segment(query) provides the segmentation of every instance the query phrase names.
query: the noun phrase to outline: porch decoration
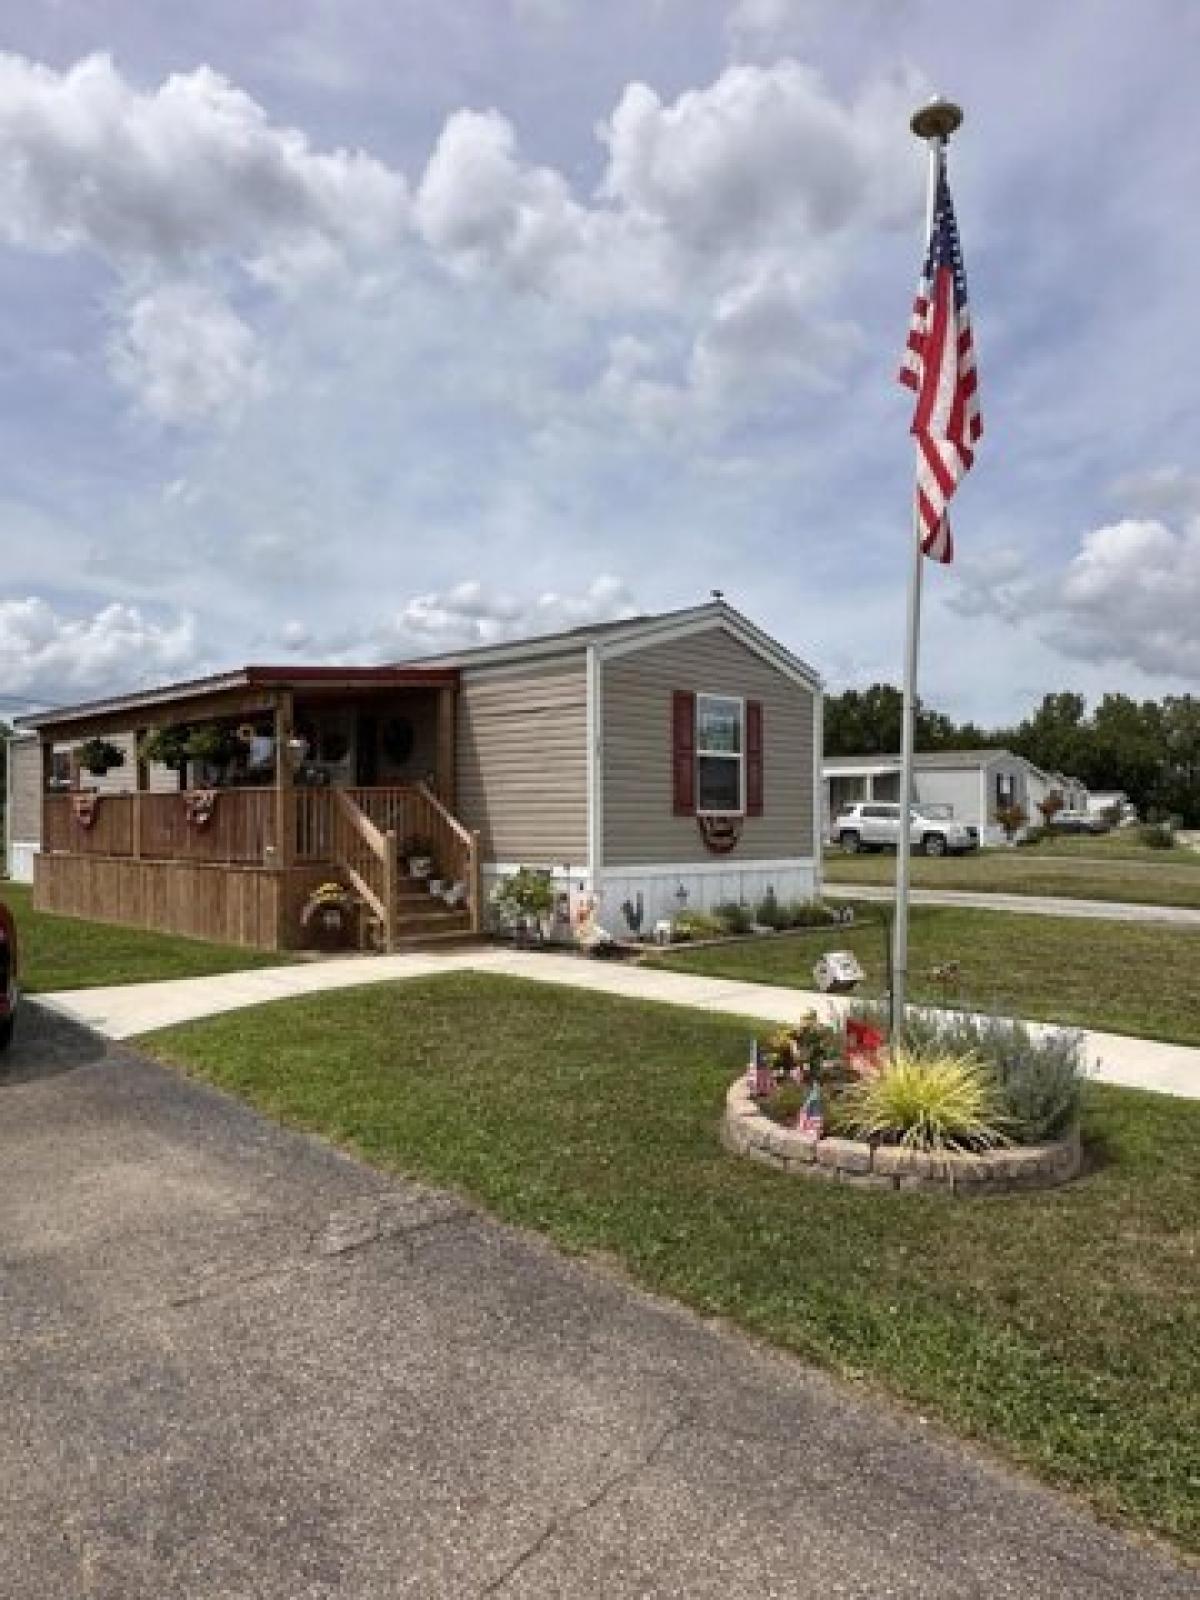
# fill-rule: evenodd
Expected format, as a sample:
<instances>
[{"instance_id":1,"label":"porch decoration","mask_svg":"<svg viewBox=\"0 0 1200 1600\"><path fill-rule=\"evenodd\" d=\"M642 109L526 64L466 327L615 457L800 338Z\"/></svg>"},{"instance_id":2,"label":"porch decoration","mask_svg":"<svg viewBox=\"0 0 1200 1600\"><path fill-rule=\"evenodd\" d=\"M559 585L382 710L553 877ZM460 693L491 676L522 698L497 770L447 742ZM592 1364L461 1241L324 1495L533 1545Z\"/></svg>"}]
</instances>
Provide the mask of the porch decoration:
<instances>
[{"instance_id":1,"label":"porch decoration","mask_svg":"<svg viewBox=\"0 0 1200 1600\"><path fill-rule=\"evenodd\" d=\"M94 824L101 796L94 790L78 791L72 795L72 810L75 822L84 829L90 829Z\"/></svg>"},{"instance_id":2,"label":"porch decoration","mask_svg":"<svg viewBox=\"0 0 1200 1600\"><path fill-rule=\"evenodd\" d=\"M301 926L312 944L321 949L344 949L350 942L357 905L355 899L340 882L330 880L321 884L310 894L301 912Z\"/></svg>"},{"instance_id":3,"label":"porch decoration","mask_svg":"<svg viewBox=\"0 0 1200 1600\"><path fill-rule=\"evenodd\" d=\"M706 849L715 854L729 854L736 848L741 839L743 828L743 819L739 816L723 816L697 815L696 820L697 826Z\"/></svg>"},{"instance_id":4,"label":"porch decoration","mask_svg":"<svg viewBox=\"0 0 1200 1600\"><path fill-rule=\"evenodd\" d=\"M110 770L122 766L125 760L124 751L112 742L99 738L93 738L86 741L78 748L77 756L80 767L93 775L102 776Z\"/></svg>"},{"instance_id":5,"label":"porch decoration","mask_svg":"<svg viewBox=\"0 0 1200 1600\"><path fill-rule=\"evenodd\" d=\"M402 852L407 860L410 875L417 878L429 878L433 875L434 861L432 847L429 841L422 836L414 836L407 841Z\"/></svg>"},{"instance_id":6,"label":"porch decoration","mask_svg":"<svg viewBox=\"0 0 1200 1600\"><path fill-rule=\"evenodd\" d=\"M212 822L218 799L218 791L210 788L190 791L185 795L185 817L189 827L199 830L205 828Z\"/></svg>"}]
</instances>

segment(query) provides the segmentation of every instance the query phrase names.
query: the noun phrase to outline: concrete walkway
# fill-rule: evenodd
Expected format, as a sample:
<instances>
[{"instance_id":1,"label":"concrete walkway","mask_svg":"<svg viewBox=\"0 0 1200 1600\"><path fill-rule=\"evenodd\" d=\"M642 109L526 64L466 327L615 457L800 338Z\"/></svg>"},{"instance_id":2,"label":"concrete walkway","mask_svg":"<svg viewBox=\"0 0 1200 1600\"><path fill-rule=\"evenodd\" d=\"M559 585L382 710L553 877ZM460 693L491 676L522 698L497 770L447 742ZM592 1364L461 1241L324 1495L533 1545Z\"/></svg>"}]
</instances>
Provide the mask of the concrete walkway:
<instances>
[{"instance_id":1,"label":"concrete walkway","mask_svg":"<svg viewBox=\"0 0 1200 1600\"><path fill-rule=\"evenodd\" d=\"M1034 895L933 889L914 889L910 891L912 904L939 907L958 907L1036 915L1200 928L1200 909ZM830 896L837 899L877 902L893 902L895 895L894 887L845 883L827 879L825 887Z\"/></svg>"},{"instance_id":2,"label":"concrete walkway","mask_svg":"<svg viewBox=\"0 0 1200 1600\"><path fill-rule=\"evenodd\" d=\"M812 1009L829 1018L837 1014L838 1004L827 997L806 991L561 955L474 946L457 951L350 958L261 969L216 976L67 992L38 997L41 1004L114 1040L128 1039L152 1030L271 1001L358 986L463 971L477 971L777 1022L795 1022ZM1200 1100L1200 1049L1092 1031L1085 1034L1089 1067L1096 1080Z\"/></svg>"},{"instance_id":3,"label":"concrete walkway","mask_svg":"<svg viewBox=\"0 0 1200 1600\"><path fill-rule=\"evenodd\" d=\"M861 1386L847 1386L481 1215L459 1198L375 1171L174 1073L32 1009L0 1077L5 1156L0 1165L0 1497L0 1594L7 1600L494 1600L803 1600L1185 1600L1196 1597L1195 1572L1098 1524L1086 1511Z\"/></svg>"}]
</instances>

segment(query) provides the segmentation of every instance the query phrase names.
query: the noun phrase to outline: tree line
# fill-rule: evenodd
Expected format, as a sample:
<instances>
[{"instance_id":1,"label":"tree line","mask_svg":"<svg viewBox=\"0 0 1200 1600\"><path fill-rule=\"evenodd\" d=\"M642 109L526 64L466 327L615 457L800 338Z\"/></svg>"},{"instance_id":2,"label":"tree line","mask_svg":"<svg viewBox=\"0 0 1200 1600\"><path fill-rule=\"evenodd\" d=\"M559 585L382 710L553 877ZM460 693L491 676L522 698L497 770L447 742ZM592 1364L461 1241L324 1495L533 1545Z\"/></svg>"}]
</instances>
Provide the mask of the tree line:
<instances>
[{"instance_id":1,"label":"tree line","mask_svg":"<svg viewBox=\"0 0 1200 1600\"><path fill-rule=\"evenodd\" d=\"M1123 790L1147 820L1178 818L1185 827L1200 827L1200 697L1183 695L1140 701L1120 693L1106 693L1090 710L1083 696L1069 691L1046 694L1035 711L1015 725L987 730L970 721L960 723L918 701L915 735L917 750L1003 748L1025 757L1037 767L1077 777L1091 790ZM895 754L901 745L902 692L891 684L874 684L867 689L827 696L825 707L825 747L826 755Z\"/></svg>"}]
</instances>

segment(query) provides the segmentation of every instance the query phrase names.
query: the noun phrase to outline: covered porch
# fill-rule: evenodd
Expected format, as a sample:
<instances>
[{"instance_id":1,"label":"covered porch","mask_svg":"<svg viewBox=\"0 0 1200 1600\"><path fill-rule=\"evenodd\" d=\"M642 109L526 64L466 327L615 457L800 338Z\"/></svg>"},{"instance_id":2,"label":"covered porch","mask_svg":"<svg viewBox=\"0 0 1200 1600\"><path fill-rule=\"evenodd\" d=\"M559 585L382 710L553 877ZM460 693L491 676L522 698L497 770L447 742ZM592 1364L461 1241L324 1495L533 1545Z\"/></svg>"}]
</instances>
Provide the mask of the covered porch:
<instances>
[{"instance_id":1,"label":"covered porch","mask_svg":"<svg viewBox=\"0 0 1200 1600\"><path fill-rule=\"evenodd\" d=\"M400 942L473 933L480 927L479 840L454 816L457 673L397 668L244 668L238 672L26 718L42 744L41 848L34 864L34 901L38 909L263 948L292 948L304 943L303 909L318 884L339 882L356 907L359 941L366 948L395 949ZM419 856L430 859L448 898L430 895L428 879L406 866ZM116 755L121 759L99 773L95 764Z\"/></svg>"}]
</instances>

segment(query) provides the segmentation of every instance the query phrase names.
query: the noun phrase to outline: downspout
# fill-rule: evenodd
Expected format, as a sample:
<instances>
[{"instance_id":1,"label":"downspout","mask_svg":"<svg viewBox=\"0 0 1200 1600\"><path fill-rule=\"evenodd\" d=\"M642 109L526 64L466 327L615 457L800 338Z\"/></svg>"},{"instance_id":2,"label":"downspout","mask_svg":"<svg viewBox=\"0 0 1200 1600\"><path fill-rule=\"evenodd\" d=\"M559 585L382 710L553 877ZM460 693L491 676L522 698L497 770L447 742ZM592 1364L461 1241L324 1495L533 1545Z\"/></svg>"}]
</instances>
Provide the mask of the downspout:
<instances>
[{"instance_id":1,"label":"downspout","mask_svg":"<svg viewBox=\"0 0 1200 1600\"><path fill-rule=\"evenodd\" d=\"M813 691L813 722L812 745L813 781L813 869L814 899L819 901L823 895L824 876L823 871L824 809L825 793L823 740L823 689L818 687Z\"/></svg>"},{"instance_id":2,"label":"downspout","mask_svg":"<svg viewBox=\"0 0 1200 1600\"><path fill-rule=\"evenodd\" d=\"M600 893L600 876L603 865L603 737L602 663L597 645L593 643L586 647L586 728L587 750L587 855L587 871L590 890L594 894Z\"/></svg>"}]
</instances>

